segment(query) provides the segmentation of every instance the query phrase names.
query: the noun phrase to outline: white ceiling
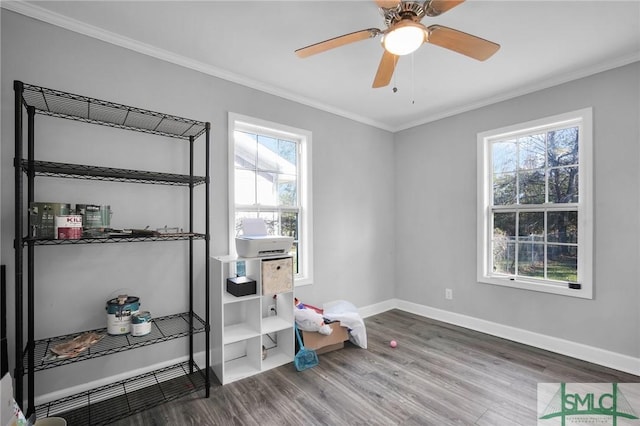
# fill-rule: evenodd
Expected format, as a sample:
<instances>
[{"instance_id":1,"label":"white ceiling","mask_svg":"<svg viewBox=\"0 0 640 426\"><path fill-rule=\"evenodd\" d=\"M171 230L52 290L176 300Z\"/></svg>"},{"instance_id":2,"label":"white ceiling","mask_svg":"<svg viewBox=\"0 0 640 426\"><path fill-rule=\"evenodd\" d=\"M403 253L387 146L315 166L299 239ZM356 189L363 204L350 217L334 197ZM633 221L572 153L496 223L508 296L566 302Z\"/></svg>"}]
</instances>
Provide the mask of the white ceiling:
<instances>
[{"instance_id":1,"label":"white ceiling","mask_svg":"<svg viewBox=\"0 0 640 426\"><path fill-rule=\"evenodd\" d=\"M362 41L304 59L294 56L295 49L346 33L373 27L384 29L382 16L373 0L343 1L293 1L78 1L2 2L2 6L76 31L313 106L391 131L395 131L608 69L640 60L640 1L550 1L534 0L490 1L470 0L435 18L425 17L422 22L427 26L435 23L451 27L499 43L502 48L486 62L480 62L434 45L423 45L416 53L401 58L390 86L372 90L371 85L382 54L379 38Z\"/></svg>"}]
</instances>

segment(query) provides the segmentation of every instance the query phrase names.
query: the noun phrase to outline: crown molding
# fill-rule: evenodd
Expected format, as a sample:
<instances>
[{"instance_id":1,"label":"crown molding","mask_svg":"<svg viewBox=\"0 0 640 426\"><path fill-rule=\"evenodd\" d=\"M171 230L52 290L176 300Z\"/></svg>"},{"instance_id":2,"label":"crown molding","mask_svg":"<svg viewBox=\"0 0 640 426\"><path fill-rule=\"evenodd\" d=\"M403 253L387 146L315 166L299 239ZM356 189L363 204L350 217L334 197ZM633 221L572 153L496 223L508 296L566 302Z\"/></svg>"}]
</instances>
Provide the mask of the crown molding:
<instances>
[{"instance_id":1,"label":"crown molding","mask_svg":"<svg viewBox=\"0 0 640 426\"><path fill-rule=\"evenodd\" d=\"M597 64L572 72L564 73L543 81L520 87L516 90L501 93L501 94L475 102L464 105L425 117L417 121L409 122L391 130L395 133L442 119L484 107L521 96L539 91L582 78L590 76L636 62L640 61L640 51L636 53L620 57L613 60Z\"/></svg>"},{"instance_id":2,"label":"crown molding","mask_svg":"<svg viewBox=\"0 0 640 426\"><path fill-rule=\"evenodd\" d=\"M393 129L389 126L366 117L306 98L277 86L269 85L209 64L189 58L173 52L145 43L118 34L51 11L36 5L18 0L16 1L0 1L0 7L31 18L114 45L167 62L266 93L358 122L388 131L393 133Z\"/></svg>"},{"instance_id":3,"label":"crown molding","mask_svg":"<svg viewBox=\"0 0 640 426\"><path fill-rule=\"evenodd\" d=\"M209 64L188 58L170 51L132 39L74 19L21 0L0 0L0 7L23 15L38 20L142 54L215 77L323 111L390 132L395 133L466 112L545 89L612 69L640 61L640 52L632 54L563 74L510 91L479 101L473 102L423 117L419 120L405 123L396 127L304 97L277 86L269 85Z\"/></svg>"}]
</instances>

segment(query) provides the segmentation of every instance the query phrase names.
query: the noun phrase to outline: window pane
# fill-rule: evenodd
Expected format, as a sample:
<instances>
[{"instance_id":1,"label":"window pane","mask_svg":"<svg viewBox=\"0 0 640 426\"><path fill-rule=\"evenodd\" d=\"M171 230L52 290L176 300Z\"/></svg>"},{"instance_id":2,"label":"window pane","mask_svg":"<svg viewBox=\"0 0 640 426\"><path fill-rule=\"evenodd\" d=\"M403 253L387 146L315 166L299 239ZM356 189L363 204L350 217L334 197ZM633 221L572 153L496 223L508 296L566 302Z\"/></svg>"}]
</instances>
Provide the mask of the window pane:
<instances>
[{"instance_id":1,"label":"window pane","mask_svg":"<svg viewBox=\"0 0 640 426\"><path fill-rule=\"evenodd\" d=\"M550 242L570 243L577 244L578 242L578 221L577 223L578 213L575 211L564 211L560 212L547 212L547 241Z\"/></svg>"},{"instance_id":2,"label":"window pane","mask_svg":"<svg viewBox=\"0 0 640 426\"><path fill-rule=\"evenodd\" d=\"M262 171L257 174L257 203L261 205L270 206L277 206L277 174L273 172L268 172Z\"/></svg>"},{"instance_id":3,"label":"window pane","mask_svg":"<svg viewBox=\"0 0 640 426\"><path fill-rule=\"evenodd\" d=\"M519 181L519 186L518 199L520 204L541 204L545 202L545 191L544 172L540 169L535 171L526 171L518 173Z\"/></svg>"},{"instance_id":4,"label":"window pane","mask_svg":"<svg viewBox=\"0 0 640 426\"><path fill-rule=\"evenodd\" d=\"M515 140L510 140L512 141L496 142L491 145L492 153L493 173L499 173L512 172L516 171L516 158L517 146Z\"/></svg>"},{"instance_id":5,"label":"window pane","mask_svg":"<svg viewBox=\"0 0 640 426\"><path fill-rule=\"evenodd\" d=\"M510 213L494 213L493 218L494 230L492 243L493 251L493 273L515 274L515 247L516 213L511 211Z\"/></svg>"},{"instance_id":6,"label":"window pane","mask_svg":"<svg viewBox=\"0 0 640 426\"><path fill-rule=\"evenodd\" d=\"M509 205L516 204L516 177L515 173L501 173L493 175L493 205Z\"/></svg>"},{"instance_id":7,"label":"window pane","mask_svg":"<svg viewBox=\"0 0 640 426\"><path fill-rule=\"evenodd\" d=\"M239 131L234 131L234 141L235 145L234 154L235 168L242 168L254 170L256 165L257 151L257 135Z\"/></svg>"},{"instance_id":8,"label":"window pane","mask_svg":"<svg viewBox=\"0 0 640 426\"><path fill-rule=\"evenodd\" d=\"M296 155L296 145L294 142L284 141L269 137L258 135L258 170L279 172L296 175L297 160Z\"/></svg>"},{"instance_id":9,"label":"window pane","mask_svg":"<svg viewBox=\"0 0 640 426\"><path fill-rule=\"evenodd\" d=\"M519 241L542 242L544 241L544 212L519 212L518 239Z\"/></svg>"},{"instance_id":10,"label":"window pane","mask_svg":"<svg viewBox=\"0 0 640 426\"><path fill-rule=\"evenodd\" d=\"M235 203L242 205L252 205L256 203L255 183L256 175L254 171L240 169L236 169L234 186L235 196Z\"/></svg>"},{"instance_id":11,"label":"window pane","mask_svg":"<svg viewBox=\"0 0 640 426\"><path fill-rule=\"evenodd\" d=\"M293 165L297 165L298 161L297 160L297 143L291 141L279 140L278 153L282 158L286 160Z\"/></svg>"},{"instance_id":12,"label":"window pane","mask_svg":"<svg viewBox=\"0 0 640 426\"><path fill-rule=\"evenodd\" d=\"M263 135L258 135L257 137L258 145L259 143L258 149L261 154L265 154L264 153L263 149L267 149L271 151L272 152L277 152L277 139L275 138Z\"/></svg>"},{"instance_id":13,"label":"window pane","mask_svg":"<svg viewBox=\"0 0 640 426\"><path fill-rule=\"evenodd\" d=\"M562 246L549 244L547 248L547 269L547 277L554 280L576 282L578 281L577 272L578 246Z\"/></svg>"},{"instance_id":14,"label":"window pane","mask_svg":"<svg viewBox=\"0 0 640 426\"><path fill-rule=\"evenodd\" d=\"M243 218L257 218L257 213L255 212L245 212L237 210L236 209L235 220L235 235L237 236L241 234L242 226L242 222Z\"/></svg>"},{"instance_id":15,"label":"window pane","mask_svg":"<svg viewBox=\"0 0 640 426\"><path fill-rule=\"evenodd\" d=\"M494 240L500 238L505 237L511 240L515 239L516 233L515 234L516 222L516 215L515 211L510 213L494 213L493 218L494 231L493 236Z\"/></svg>"},{"instance_id":16,"label":"window pane","mask_svg":"<svg viewBox=\"0 0 640 426\"><path fill-rule=\"evenodd\" d=\"M264 219L267 229L267 233L270 235L280 235L280 231L279 214L276 212L259 212L257 217Z\"/></svg>"},{"instance_id":17,"label":"window pane","mask_svg":"<svg viewBox=\"0 0 640 426\"><path fill-rule=\"evenodd\" d=\"M504 237L493 240L493 273L506 274L515 275L515 242L511 241L506 237Z\"/></svg>"},{"instance_id":18,"label":"window pane","mask_svg":"<svg viewBox=\"0 0 640 426\"><path fill-rule=\"evenodd\" d=\"M296 241L298 238L298 232L299 228L298 217L298 212L288 212L281 215L281 235L293 237Z\"/></svg>"},{"instance_id":19,"label":"window pane","mask_svg":"<svg viewBox=\"0 0 640 426\"><path fill-rule=\"evenodd\" d=\"M536 242L520 242L518 248L518 275L536 278L544 278L544 244L534 243Z\"/></svg>"},{"instance_id":20,"label":"window pane","mask_svg":"<svg viewBox=\"0 0 640 426\"><path fill-rule=\"evenodd\" d=\"M537 135L529 135L519 139L519 168L527 170L543 168L545 166L546 144L544 134L539 134Z\"/></svg>"},{"instance_id":21,"label":"window pane","mask_svg":"<svg viewBox=\"0 0 640 426\"><path fill-rule=\"evenodd\" d=\"M574 203L578 202L578 167L564 167L550 170L549 181L549 202L558 203Z\"/></svg>"},{"instance_id":22,"label":"window pane","mask_svg":"<svg viewBox=\"0 0 640 426\"><path fill-rule=\"evenodd\" d=\"M278 171L278 162L279 158L277 154L277 139L261 135L257 135L258 145L258 162L257 166L258 170L269 171Z\"/></svg>"},{"instance_id":23,"label":"window pane","mask_svg":"<svg viewBox=\"0 0 640 426\"><path fill-rule=\"evenodd\" d=\"M284 206L297 206L297 187L296 176L286 175L282 174L278 176L278 185L279 205Z\"/></svg>"},{"instance_id":24,"label":"window pane","mask_svg":"<svg viewBox=\"0 0 640 426\"><path fill-rule=\"evenodd\" d=\"M579 137L578 127L572 127L548 132L548 166L553 167L565 165L578 165L578 135Z\"/></svg>"},{"instance_id":25,"label":"window pane","mask_svg":"<svg viewBox=\"0 0 640 426\"><path fill-rule=\"evenodd\" d=\"M299 228L299 214L296 212L289 212L281 214L281 235L286 236L290 236L294 238L294 243L289 253L293 256L294 272L296 275L299 271L298 256L298 250Z\"/></svg>"}]
</instances>

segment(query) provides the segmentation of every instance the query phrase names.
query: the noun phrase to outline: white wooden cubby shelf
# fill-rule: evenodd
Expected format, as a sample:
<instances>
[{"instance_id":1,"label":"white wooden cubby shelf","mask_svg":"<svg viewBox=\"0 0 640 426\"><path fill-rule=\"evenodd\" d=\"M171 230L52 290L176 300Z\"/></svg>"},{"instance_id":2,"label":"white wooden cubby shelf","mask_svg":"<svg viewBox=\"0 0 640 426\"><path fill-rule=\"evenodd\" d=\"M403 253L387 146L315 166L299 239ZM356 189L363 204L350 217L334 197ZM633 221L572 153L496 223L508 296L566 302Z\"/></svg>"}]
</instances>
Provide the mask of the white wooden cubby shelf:
<instances>
[{"instance_id":1,"label":"white wooden cubby shelf","mask_svg":"<svg viewBox=\"0 0 640 426\"><path fill-rule=\"evenodd\" d=\"M222 385L292 362L294 355L294 302L292 258L289 254L271 257L251 258L243 258L231 256L215 257L211 260L212 293L212 321L211 340L212 368ZM238 262L244 262L246 276L256 281L256 294L237 297L227 292L226 287L227 279L237 276ZM278 262L286 267L276 275L263 276L266 262ZM274 283L276 288L285 290L274 294L267 289L274 287Z\"/></svg>"}]
</instances>

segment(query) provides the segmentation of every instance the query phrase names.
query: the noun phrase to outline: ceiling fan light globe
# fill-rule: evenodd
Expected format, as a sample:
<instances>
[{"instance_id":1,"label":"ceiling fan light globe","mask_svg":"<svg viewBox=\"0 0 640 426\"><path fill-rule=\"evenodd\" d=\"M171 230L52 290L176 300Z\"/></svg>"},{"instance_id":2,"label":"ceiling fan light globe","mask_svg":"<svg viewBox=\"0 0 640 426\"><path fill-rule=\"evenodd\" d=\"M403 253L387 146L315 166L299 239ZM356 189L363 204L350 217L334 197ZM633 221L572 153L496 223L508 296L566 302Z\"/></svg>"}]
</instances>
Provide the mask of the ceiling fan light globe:
<instances>
[{"instance_id":1,"label":"ceiling fan light globe","mask_svg":"<svg viewBox=\"0 0 640 426\"><path fill-rule=\"evenodd\" d=\"M398 25L386 34L384 36L382 40L383 47L390 53L399 56L410 54L419 48L424 43L425 37L424 29L420 24L408 23L405 25Z\"/></svg>"}]
</instances>

